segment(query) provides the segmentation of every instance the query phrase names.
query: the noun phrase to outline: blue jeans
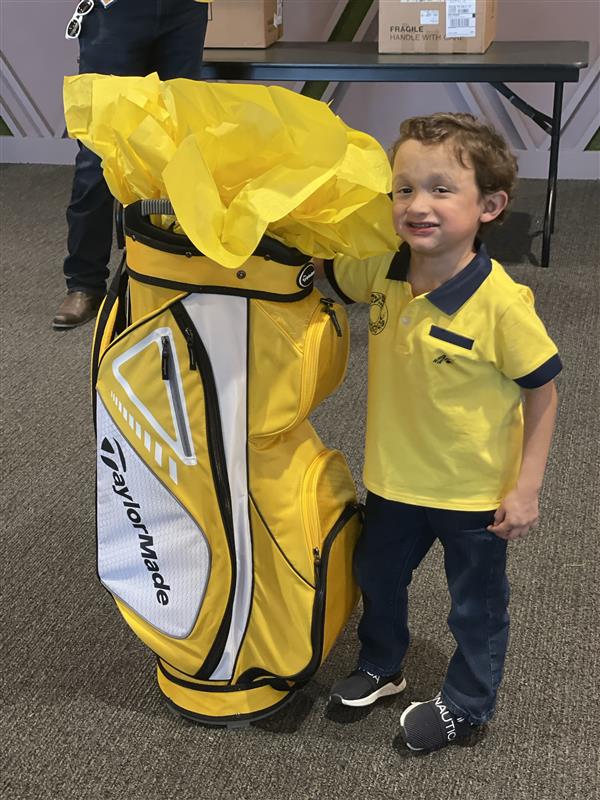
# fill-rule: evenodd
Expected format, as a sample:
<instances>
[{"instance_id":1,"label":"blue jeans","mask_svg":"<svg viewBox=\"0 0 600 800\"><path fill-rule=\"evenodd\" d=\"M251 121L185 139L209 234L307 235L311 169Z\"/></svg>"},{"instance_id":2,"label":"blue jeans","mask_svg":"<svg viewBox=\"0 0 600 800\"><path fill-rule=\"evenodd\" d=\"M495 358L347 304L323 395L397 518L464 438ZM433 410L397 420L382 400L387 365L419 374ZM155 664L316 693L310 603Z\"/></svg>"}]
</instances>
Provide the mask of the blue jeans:
<instances>
[{"instance_id":1,"label":"blue jeans","mask_svg":"<svg viewBox=\"0 0 600 800\"><path fill-rule=\"evenodd\" d=\"M192 0L114 0L106 9L96 0L95 7L82 21L82 30L79 40L80 54L79 73L95 73L125 76L141 76L157 71L162 81L177 77L200 79L204 41L207 23L208 7L206 3L197 3ZM82 290L103 295L105 291L112 240L113 212L114 201L104 180L99 157L81 144L76 160L71 199L67 212L68 234L67 246L68 254L64 262L64 273L68 291Z\"/></svg>"},{"instance_id":2,"label":"blue jeans","mask_svg":"<svg viewBox=\"0 0 600 800\"><path fill-rule=\"evenodd\" d=\"M508 612L509 588L506 573L506 541L485 530L493 519L494 511L475 512L434 509L390 501L369 492L366 504L365 525L354 556L355 573L362 592L364 609L358 631L361 644L358 667L384 675L392 675L400 670L409 642L407 599L412 575L437 538L443 546L445 569L451 601L448 623L457 645L450 662L442 689L442 698L450 711L474 724L483 724L493 715L498 687L501 681L508 642L509 620Z\"/></svg>"}]
</instances>

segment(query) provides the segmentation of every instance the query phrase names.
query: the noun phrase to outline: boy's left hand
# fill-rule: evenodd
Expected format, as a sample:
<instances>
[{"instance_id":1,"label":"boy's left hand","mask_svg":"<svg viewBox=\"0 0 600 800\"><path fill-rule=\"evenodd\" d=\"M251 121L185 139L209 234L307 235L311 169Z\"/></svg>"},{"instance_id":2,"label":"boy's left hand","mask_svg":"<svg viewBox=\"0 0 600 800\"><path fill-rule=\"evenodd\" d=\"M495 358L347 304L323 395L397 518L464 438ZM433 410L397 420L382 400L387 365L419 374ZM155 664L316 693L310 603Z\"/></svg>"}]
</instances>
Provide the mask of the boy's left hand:
<instances>
[{"instance_id":1,"label":"boy's left hand","mask_svg":"<svg viewBox=\"0 0 600 800\"><path fill-rule=\"evenodd\" d=\"M538 500L538 493L534 491L525 491L514 488L504 499L495 513L494 523L488 526L487 530L502 538L510 541L524 537L536 523L539 515Z\"/></svg>"}]
</instances>

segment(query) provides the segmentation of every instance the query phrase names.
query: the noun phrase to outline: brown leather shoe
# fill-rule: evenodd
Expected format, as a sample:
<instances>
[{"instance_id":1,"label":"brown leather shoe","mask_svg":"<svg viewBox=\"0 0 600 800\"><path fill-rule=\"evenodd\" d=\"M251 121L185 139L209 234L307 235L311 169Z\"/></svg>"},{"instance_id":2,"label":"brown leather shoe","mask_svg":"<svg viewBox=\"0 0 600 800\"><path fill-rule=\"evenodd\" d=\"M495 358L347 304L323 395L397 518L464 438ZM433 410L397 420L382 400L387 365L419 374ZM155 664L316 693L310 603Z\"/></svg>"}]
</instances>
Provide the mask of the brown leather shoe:
<instances>
[{"instance_id":1,"label":"brown leather shoe","mask_svg":"<svg viewBox=\"0 0 600 800\"><path fill-rule=\"evenodd\" d=\"M52 322L53 328L59 330L69 329L82 325L95 318L104 296L84 291L69 292L61 304Z\"/></svg>"}]
</instances>

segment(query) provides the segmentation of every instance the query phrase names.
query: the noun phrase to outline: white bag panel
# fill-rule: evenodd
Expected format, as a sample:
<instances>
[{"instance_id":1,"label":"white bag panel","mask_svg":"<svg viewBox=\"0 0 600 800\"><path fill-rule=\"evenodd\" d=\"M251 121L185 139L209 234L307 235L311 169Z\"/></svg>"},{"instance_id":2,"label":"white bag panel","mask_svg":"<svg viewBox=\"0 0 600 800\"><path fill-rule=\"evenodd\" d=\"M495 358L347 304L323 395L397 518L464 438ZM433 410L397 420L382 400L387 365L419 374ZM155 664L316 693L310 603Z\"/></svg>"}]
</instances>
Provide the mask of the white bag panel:
<instances>
[{"instance_id":1,"label":"white bag panel","mask_svg":"<svg viewBox=\"0 0 600 800\"><path fill-rule=\"evenodd\" d=\"M191 294L182 301L202 340L210 358L217 390L232 506L236 559L236 580L231 625L222 658L210 678L216 680L227 680L232 677L237 656L247 624L251 606L253 571L252 542L248 506L247 449L247 302L246 298L214 294Z\"/></svg>"},{"instance_id":2,"label":"white bag panel","mask_svg":"<svg viewBox=\"0 0 600 800\"><path fill-rule=\"evenodd\" d=\"M111 593L157 629L174 638L185 638L191 633L199 614L210 573L211 560L209 547L204 533L191 516L157 478L124 438L98 395L97 402L97 483L98 573L101 581Z\"/></svg>"}]
</instances>

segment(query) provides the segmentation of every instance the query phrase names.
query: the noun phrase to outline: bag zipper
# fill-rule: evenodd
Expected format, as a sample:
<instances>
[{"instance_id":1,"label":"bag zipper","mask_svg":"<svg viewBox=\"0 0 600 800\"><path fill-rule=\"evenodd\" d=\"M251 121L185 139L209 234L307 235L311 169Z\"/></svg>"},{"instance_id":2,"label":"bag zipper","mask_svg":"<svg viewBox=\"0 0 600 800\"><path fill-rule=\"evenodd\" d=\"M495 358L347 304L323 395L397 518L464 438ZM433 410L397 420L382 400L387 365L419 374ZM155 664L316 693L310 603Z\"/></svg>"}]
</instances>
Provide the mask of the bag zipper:
<instances>
[{"instance_id":1,"label":"bag zipper","mask_svg":"<svg viewBox=\"0 0 600 800\"><path fill-rule=\"evenodd\" d=\"M324 540L322 553L317 547L313 549L316 589L311 630L311 636L313 647L313 658L302 672L291 679L295 681L308 679L316 671L321 659L324 635L324 609L326 589L326 581L328 562L332 546L337 537L355 514L359 513L359 506L356 502L346 506L344 510Z\"/></svg>"},{"instance_id":2,"label":"bag zipper","mask_svg":"<svg viewBox=\"0 0 600 800\"><path fill-rule=\"evenodd\" d=\"M317 359L313 357L314 342L320 342L323 330L328 321L321 315L326 314L328 319L334 327L337 336L342 337L343 333L334 308L334 301L329 298L320 298L319 306L315 310L311 316L311 324L309 323L304 350L304 374L306 378L303 382L303 386L307 387L302 394L296 419L303 419L307 414L310 401L314 395L317 372L316 368Z\"/></svg>"},{"instance_id":3,"label":"bag zipper","mask_svg":"<svg viewBox=\"0 0 600 800\"><path fill-rule=\"evenodd\" d=\"M323 305L322 311L329 315L331 321L334 326L336 333L337 337L342 337L343 333L340 325L334 308L334 301L330 298L323 297L320 301Z\"/></svg>"},{"instance_id":4,"label":"bag zipper","mask_svg":"<svg viewBox=\"0 0 600 800\"><path fill-rule=\"evenodd\" d=\"M170 336L163 335L161 338L161 372L163 381L168 383L171 391L171 395L173 402L174 418L177 429L179 441L181 442L183 451L186 458L193 458L192 444L189 440L183 407L183 399L181 395L180 387L173 370L172 365L174 364Z\"/></svg>"},{"instance_id":5,"label":"bag zipper","mask_svg":"<svg viewBox=\"0 0 600 800\"><path fill-rule=\"evenodd\" d=\"M220 662L225 646L231 623L236 582L236 561L233 516L226 460L223 442L222 427L217 391L211 363L205 347L182 303L178 301L171 308L172 314L187 342L190 355L190 369L197 370L204 389L208 451L219 507L228 545L232 574L230 590L225 612L213 644L202 665L194 676L201 680L208 680Z\"/></svg>"},{"instance_id":6,"label":"bag zipper","mask_svg":"<svg viewBox=\"0 0 600 800\"><path fill-rule=\"evenodd\" d=\"M318 513L315 507L315 502L311 502L314 493L313 490L322 463L333 451L325 449L318 453L308 468L305 478L302 496L302 505L303 517L308 535L308 542L309 546L313 547L313 553L321 545L320 524Z\"/></svg>"},{"instance_id":7,"label":"bag zipper","mask_svg":"<svg viewBox=\"0 0 600 800\"><path fill-rule=\"evenodd\" d=\"M286 676L274 675L260 668L251 668L238 677L238 681L245 677L247 683L253 684L258 678L266 678L272 680L299 683L305 682L311 678L318 668L321 660L324 635L324 608L326 596L326 580L329 556L333 545L337 537L345 528L354 515L360 513L361 506L357 503L351 503L346 506L328 534L324 540L322 552L318 547L313 547L313 558L316 589L312 615L311 630L312 658L304 669L294 675Z\"/></svg>"}]
</instances>

